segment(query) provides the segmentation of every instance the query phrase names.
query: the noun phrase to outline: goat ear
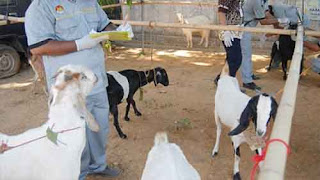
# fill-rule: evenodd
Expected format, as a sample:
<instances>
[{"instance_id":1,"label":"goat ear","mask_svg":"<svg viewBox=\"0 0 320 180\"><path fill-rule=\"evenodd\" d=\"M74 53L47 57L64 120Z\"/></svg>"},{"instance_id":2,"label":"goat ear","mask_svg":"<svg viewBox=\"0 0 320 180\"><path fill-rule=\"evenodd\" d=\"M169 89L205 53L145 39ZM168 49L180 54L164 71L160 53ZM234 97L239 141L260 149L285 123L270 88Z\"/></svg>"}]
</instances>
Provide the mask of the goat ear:
<instances>
[{"instance_id":1,"label":"goat ear","mask_svg":"<svg viewBox=\"0 0 320 180\"><path fill-rule=\"evenodd\" d=\"M273 119L274 120L275 120L277 112L278 106L278 105L275 99L271 96L272 97L270 97L272 102L271 103L271 113L270 114Z\"/></svg>"},{"instance_id":2,"label":"goat ear","mask_svg":"<svg viewBox=\"0 0 320 180\"><path fill-rule=\"evenodd\" d=\"M260 96L256 96L252 98L251 98L246 107L242 113L240 117L240 122L238 126L230 132L228 134L229 136L233 136L237 135L241 133L248 128L248 127L250 123L250 119L256 117L256 108L259 97Z\"/></svg>"},{"instance_id":3,"label":"goat ear","mask_svg":"<svg viewBox=\"0 0 320 180\"><path fill-rule=\"evenodd\" d=\"M250 118L252 115L251 109L247 104L247 107L245 109L242 113L240 118L240 122L238 126L230 132L228 134L229 136L233 136L237 135L241 133L248 128L248 127L250 123Z\"/></svg>"},{"instance_id":4,"label":"goat ear","mask_svg":"<svg viewBox=\"0 0 320 180\"><path fill-rule=\"evenodd\" d=\"M49 107L54 105L60 101L61 99L60 90L55 88L56 87L52 87L50 91L49 97L48 99L48 103Z\"/></svg>"},{"instance_id":5,"label":"goat ear","mask_svg":"<svg viewBox=\"0 0 320 180\"><path fill-rule=\"evenodd\" d=\"M78 107L79 105L78 109L79 113L83 115L87 124L89 128L90 129L95 132L98 132L99 130L100 129L98 124L91 113L87 110L85 103L84 97L79 94L77 97L78 99Z\"/></svg>"},{"instance_id":6,"label":"goat ear","mask_svg":"<svg viewBox=\"0 0 320 180\"><path fill-rule=\"evenodd\" d=\"M52 91L50 91L48 99L48 107L50 107L52 105L54 97Z\"/></svg>"},{"instance_id":7,"label":"goat ear","mask_svg":"<svg viewBox=\"0 0 320 180\"><path fill-rule=\"evenodd\" d=\"M154 85L157 86L158 82L157 76L158 78L158 73L155 68L153 71L153 77L154 75L153 82L154 80Z\"/></svg>"}]
</instances>

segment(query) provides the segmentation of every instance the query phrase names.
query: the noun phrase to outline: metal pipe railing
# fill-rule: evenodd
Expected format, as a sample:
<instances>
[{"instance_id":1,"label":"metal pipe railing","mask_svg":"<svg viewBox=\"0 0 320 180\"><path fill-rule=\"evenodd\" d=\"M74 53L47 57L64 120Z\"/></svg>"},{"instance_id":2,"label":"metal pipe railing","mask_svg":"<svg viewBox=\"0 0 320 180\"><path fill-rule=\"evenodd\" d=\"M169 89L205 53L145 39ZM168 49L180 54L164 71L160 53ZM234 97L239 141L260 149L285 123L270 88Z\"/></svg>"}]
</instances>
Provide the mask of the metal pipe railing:
<instances>
[{"instance_id":1,"label":"metal pipe railing","mask_svg":"<svg viewBox=\"0 0 320 180\"><path fill-rule=\"evenodd\" d=\"M295 46L294 56L293 56L287 81L286 82L276 118L273 126L273 130L270 139L280 139L289 144L290 136L293 114L294 114L296 98L298 85L300 74L300 68L303 51L303 32L304 30L302 25L299 25L298 30L297 38ZM284 179L285 171L287 156L287 149L285 145L281 143L277 142L272 142L268 147L268 148L264 163L260 171L259 180L280 180Z\"/></svg>"}]
</instances>

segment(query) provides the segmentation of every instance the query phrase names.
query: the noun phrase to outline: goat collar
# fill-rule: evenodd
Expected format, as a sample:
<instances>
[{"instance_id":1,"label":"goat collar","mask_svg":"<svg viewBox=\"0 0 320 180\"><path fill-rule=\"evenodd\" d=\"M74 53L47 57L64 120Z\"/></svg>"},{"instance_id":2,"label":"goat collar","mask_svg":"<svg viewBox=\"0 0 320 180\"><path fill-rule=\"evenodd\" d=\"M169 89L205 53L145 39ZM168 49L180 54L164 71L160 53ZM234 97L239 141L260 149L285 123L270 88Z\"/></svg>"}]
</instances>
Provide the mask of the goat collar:
<instances>
[{"instance_id":1,"label":"goat collar","mask_svg":"<svg viewBox=\"0 0 320 180\"><path fill-rule=\"evenodd\" d=\"M143 79L140 74L140 72L138 72L139 80L139 87L145 86L144 85L149 83L150 83L148 78L153 71L153 80L156 87L158 83L157 81L156 74L156 69L154 68L149 70L145 71L141 71L144 73L145 79L144 77L145 81L145 84L144 83L142 80L143 80Z\"/></svg>"},{"instance_id":2,"label":"goat collar","mask_svg":"<svg viewBox=\"0 0 320 180\"><path fill-rule=\"evenodd\" d=\"M158 83L157 81L156 74L156 69L155 68L153 69L154 75L154 83L156 87Z\"/></svg>"}]
</instances>

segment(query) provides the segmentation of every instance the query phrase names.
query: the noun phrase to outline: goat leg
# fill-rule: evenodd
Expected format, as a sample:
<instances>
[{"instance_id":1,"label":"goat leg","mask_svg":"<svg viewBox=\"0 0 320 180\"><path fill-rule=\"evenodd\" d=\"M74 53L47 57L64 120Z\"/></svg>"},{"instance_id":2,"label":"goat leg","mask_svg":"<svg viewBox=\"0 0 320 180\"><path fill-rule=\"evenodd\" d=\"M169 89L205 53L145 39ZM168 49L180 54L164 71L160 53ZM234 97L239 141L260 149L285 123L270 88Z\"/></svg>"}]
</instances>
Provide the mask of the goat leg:
<instances>
[{"instance_id":1,"label":"goat leg","mask_svg":"<svg viewBox=\"0 0 320 180\"><path fill-rule=\"evenodd\" d=\"M267 67L267 71L270 71L271 69L272 64L274 60L274 55L271 55L269 66Z\"/></svg>"},{"instance_id":2,"label":"goat leg","mask_svg":"<svg viewBox=\"0 0 320 180\"><path fill-rule=\"evenodd\" d=\"M233 176L233 180L241 180L240 172L239 171L240 155L240 146L241 142L239 137L235 136L233 136L232 139L232 143L234 150L235 160L234 165Z\"/></svg>"},{"instance_id":3,"label":"goat leg","mask_svg":"<svg viewBox=\"0 0 320 180\"><path fill-rule=\"evenodd\" d=\"M282 60L282 64L283 76L283 80L286 80L287 78L287 60L283 61Z\"/></svg>"},{"instance_id":4,"label":"goat leg","mask_svg":"<svg viewBox=\"0 0 320 180\"><path fill-rule=\"evenodd\" d=\"M215 114L216 130L216 140L213 151L212 152L212 157L216 157L214 156L218 155L219 147L220 139L222 128L222 126L218 115L215 109Z\"/></svg>"},{"instance_id":5,"label":"goat leg","mask_svg":"<svg viewBox=\"0 0 320 180\"><path fill-rule=\"evenodd\" d=\"M138 116L141 116L142 115L138 110L136 106L136 104L134 100L132 98L131 103L132 105L135 113L137 117Z\"/></svg>"},{"instance_id":6,"label":"goat leg","mask_svg":"<svg viewBox=\"0 0 320 180\"><path fill-rule=\"evenodd\" d=\"M130 117L129 119L128 115L130 108L130 100L131 99L127 98L127 104L126 108L125 117L124 116L125 121L130 121Z\"/></svg>"},{"instance_id":7,"label":"goat leg","mask_svg":"<svg viewBox=\"0 0 320 180\"><path fill-rule=\"evenodd\" d=\"M304 56L302 56L300 68L300 76L303 71L304 65L304 63L303 65L304 61Z\"/></svg>"},{"instance_id":8,"label":"goat leg","mask_svg":"<svg viewBox=\"0 0 320 180\"><path fill-rule=\"evenodd\" d=\"M112 115L113 113L114 119L114 125L117 131L119 136L121 137L119 138L126 139L127 137L127 135L123 133L119 125L118 116L118 110L117 106L110 106L110 111Z\"/></svg>"},{"instance_id":9,"label":"goat leg","mask_svg":"<svg viewBox=\"0 0 320 180\"><path fill-rule=\"evenodd\" d=\"M202 34L201 40L199 44L200 45L202 45L204 40L204 36Z\"/></svg>"},{"instance_id":10,"label":"goat leg","mask_svg":"<svg viewBox=\"0 0 320 180\"><path fill-rule=\"evenodd\" d=\"M208 47L209 35L206 37L205 38L205 47L207 48Z\"/></svg>"}]
</instances>

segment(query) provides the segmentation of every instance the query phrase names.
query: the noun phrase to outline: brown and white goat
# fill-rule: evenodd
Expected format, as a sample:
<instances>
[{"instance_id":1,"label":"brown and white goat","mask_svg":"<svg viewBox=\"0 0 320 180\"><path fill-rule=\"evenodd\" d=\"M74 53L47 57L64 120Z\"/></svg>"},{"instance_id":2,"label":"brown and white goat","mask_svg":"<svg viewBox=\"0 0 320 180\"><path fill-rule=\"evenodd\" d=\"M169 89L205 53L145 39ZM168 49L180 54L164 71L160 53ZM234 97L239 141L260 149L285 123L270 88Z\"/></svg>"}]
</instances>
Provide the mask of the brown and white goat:
<instances>
[{"instance_id":1,"label":"brown and white goat","mask_svg":"<svg viewBox=\"0 0 320 180\"><path fill-rule=\"evenodd\" d=\"M27 131L21 134L11 136L0 133L0 179L11 180L24 179L33 180L37 179L56 180L75 180L79 178L80 171L81 155L86 143L86 122L90 129L96 132L99 131L99 126L96 122L91 114L86 108L85 99L97 81L97 78L93 72L85 67L68 65L59 69L55 78L55 82L51 89L51 94L49 103L50 105L48 117L48 121L39 127ZM57 135L55 140L53 139L55 133Z\"/></svg>"}]
</instances>

